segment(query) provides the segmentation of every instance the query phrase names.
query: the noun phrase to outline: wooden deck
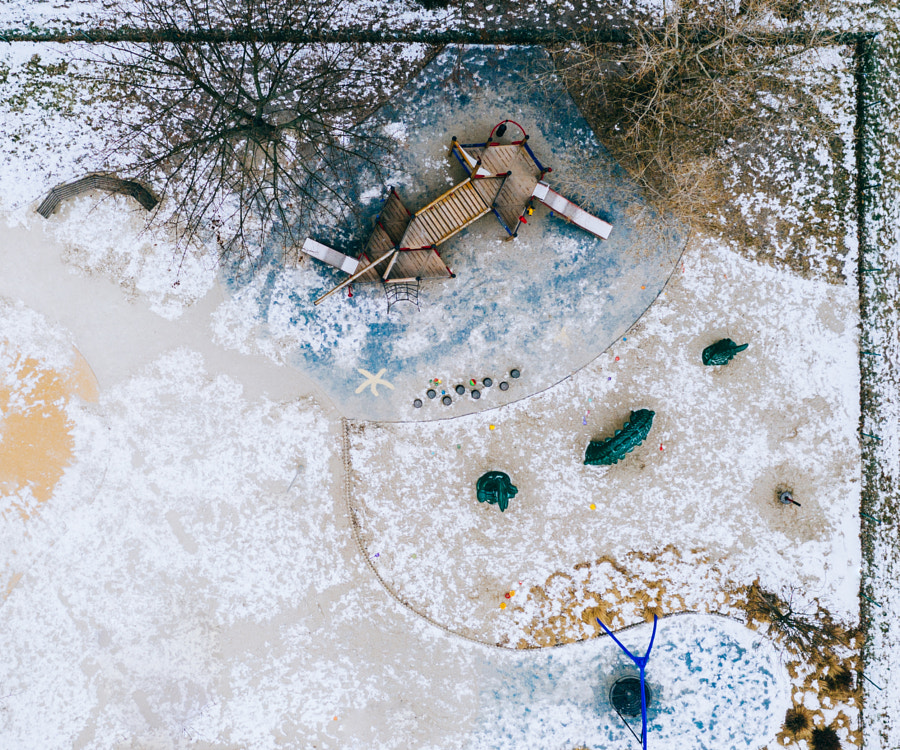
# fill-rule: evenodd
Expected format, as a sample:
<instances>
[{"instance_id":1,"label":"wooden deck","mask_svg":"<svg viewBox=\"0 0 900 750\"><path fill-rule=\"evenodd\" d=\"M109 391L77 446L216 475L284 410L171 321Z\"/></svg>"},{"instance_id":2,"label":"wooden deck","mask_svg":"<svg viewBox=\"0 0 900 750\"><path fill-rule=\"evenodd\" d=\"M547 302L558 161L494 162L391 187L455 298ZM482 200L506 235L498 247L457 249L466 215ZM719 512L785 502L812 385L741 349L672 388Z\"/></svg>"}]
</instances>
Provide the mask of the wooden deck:
<instances>
[{"instance_id":1,"label":"wooden deck","mask_svg":"<svg viewBox=\"0 0 900 750\"><path fill-rule=\"evenodd\" d=\"M452 273L439 254L437 247L492 210L510 235L516 234L533 192L542 175L542 169L527 149L526 140L507 145L488 143L461 149L455 138L452 147L462 159L470 178L458 184L412 215L395 191L391 190L359 261L359 270L318 300L317 305L326 297L352 283L397 281L411 279L442 278L453 277Z\"/></svg>"},{"instance_id":2,"label":"wooden deck","mask_svg":"<svg viewBox=\"0 0 900 750\"><path fill-rule=\"evenodd\" d=\"M482 196L482 192L472 183L474 179L470 178L455 186L416 213L399 243L401 248L419 249L439 245L491 210L491 206Z\"/></svg>"},{"instance_id":3,"label":"wooden deck","mask_svg":"<svg viewBox=\"0 0 900 750\"><path fill-rule=\"evenodd\" d=\"M490 207L495 210L508 232L512 234L516 233L534 189L541 177L541 172L538 166L522 144L503 145L468 146L464 148L468 155L478 160L483 169L495 176L510 174L502 183L500 187L485 185L487 181L494 182L498 177L486 178L472 177L473 180L486 200L490 194Z\"/></svg>"},{"instance_id":4,"label":"wooden deck","mask_svg":"<svg viewBox=\"0 0 900 750\"><path fill-rule=\"evenodd\" d=\"M361 260L362 264L367 264L385 256L399 246L403 248L391 260L365 271L355 281L360 283L382 281L386 279L411 278L449 278L452 274L435 249L429 244L423 249L409 250L400 243L414 219L396 192L392 189L378 218Z\"/></svg>"}]
</instances>

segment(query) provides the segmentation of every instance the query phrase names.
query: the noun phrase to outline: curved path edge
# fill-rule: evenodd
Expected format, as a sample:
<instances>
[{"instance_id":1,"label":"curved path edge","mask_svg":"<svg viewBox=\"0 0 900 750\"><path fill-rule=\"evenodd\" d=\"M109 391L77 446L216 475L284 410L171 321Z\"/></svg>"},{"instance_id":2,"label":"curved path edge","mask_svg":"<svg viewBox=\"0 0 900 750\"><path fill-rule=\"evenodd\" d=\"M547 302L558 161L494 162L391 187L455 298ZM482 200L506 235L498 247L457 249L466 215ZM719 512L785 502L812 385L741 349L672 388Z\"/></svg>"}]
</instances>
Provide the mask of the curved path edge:
<instances>
[{"instance_id":1,"label":"curved path edge","mask_svg":"<svg viewBox=\"0 0 900 750\"><path fill-rule=\"evenodd\" d=\"M505 646L454 630L436 620L418 609L399 593L386 581L370 558L361 534L361 530L356 511L352 503L352 462L350 456L349 419L341 416L341 461L343 469L343 494L353 535L364 563L391 598L414 615L451 636L483 646L507 652L518 652L565 648L598 638L607 638L607 633L601 633L593 637L546 646L531 646L523 648ZM681 610L659 616L660 620L691 615L709 616L731 621L746 627L747 623L730 615L713 611L705 612L697 610ZM646 619L612 630L616 633L624 632L649 623Z\"/></svg>"}]
</instances>

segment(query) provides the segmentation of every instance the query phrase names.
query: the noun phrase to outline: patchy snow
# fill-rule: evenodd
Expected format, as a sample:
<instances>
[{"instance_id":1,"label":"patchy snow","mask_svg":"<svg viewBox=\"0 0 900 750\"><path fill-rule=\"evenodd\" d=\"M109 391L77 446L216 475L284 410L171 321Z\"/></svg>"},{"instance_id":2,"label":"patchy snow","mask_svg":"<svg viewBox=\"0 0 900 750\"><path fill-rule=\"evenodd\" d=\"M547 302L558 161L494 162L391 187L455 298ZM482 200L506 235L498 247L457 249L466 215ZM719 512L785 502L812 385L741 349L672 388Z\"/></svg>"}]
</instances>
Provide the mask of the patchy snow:
<instances>
[{"instance_id":1,"label":"patchy snow","mask_svg":"<svg viewBox=\"0 0 900 750\"><path fill-rule=\"evenodd\" d=\"M522 718L530 699L499 703L486 689L513 671L521 684L547 688L549 662L581 668L577 647L510 654L451 637L395 604L360 558L340 493L339 424L313 401L249 398L238 381L211 370L196 351L179 348L104 392L98 405L73 402L67 407L76 442L75 457L25 536L1 538L0 564L24 572L0 606L0 631L9 635L0 662L0 744L19 747L285 746L405 748L539 747L573 731L551 722L586 719L580 711ZM564 615L560 602L577 603L573 632L592 636L591 609L611 603L614 624L634 621L648 608L734 610L727 590L755 578L782 592L796 582L847 623L856 621L860 569L857 328L855 289L795 278L698 242L647 317L596 363L542 395L499 410L435 425L356 425L353 432L353 502L374 567L414 606L446 626L497 641L550 643ZM10 225L44 227L67 246L65 260L82 273L106 276L171 320L211 289L216 271L206 255L190 256L176 278L166 236L139 232L139 214L126 199L70 201L47 223L31 211L48 188L81 173L106 144L101 109L64 84L59 47L17 44L2 47L0 208ZM863 448L880 466L867 508L884 522L867 528L863 591L884 606L870 606L863 725L867 748L892 750L900 745L900 686L891 657L900 649L900 559L895 534L900 463L900 345L896 323L900 238L898 10L861 1L841 4L850 25L863 18L883 27L879 134L869 160L873 183L883 186L868 210L865 264L885 269L862 280L876 310L863 326L861 345L882 355L871 360L876 407L865 413L864 430L880 437ZM73 336L20 305L1 305L2 335L61 369L71 362ZM650 440L616 467L582 467L579 460L589 438L607 436L641 405L658 412ZM0 4L0 26L111 22L106 2L36 3L17 0ZM803 200L831 196L775 160L758 166L767 176L792 186L782 202L746 190L742 209L799 218ZM817 100L824 117L838 121L845 145L853 135L842 97L853 94L844 52L828 52L819 68L835 76L834 98ZM472 486L479 473L506 464L521 491L505 514L474 501ZM197 328L234 326L236 341L253 339L254 311L251 290ZM859 717L820 694L810 673L793 675L794 700L820 710L826 723ZM721 370L699 366L699 350L722 335L751 342L750 348ZM824 172L855 169L850 148L836 157L809 141L810 164ZM842 275L852 279L856 250L852 220L844 216ZM537 3L528 19L547 26L576 3ZM774 506L774 485L792 482L801 509ZM777 729L784 707L753 716ZM534 697L534 705L565 704L551 689ZM409 2L399 8L412 26L424 16ZM260 349L273 356L278 343L261 338ZM509 740L494 735L498 715ZM550 594L542 604L530 588ZM697 635L684 625L683 642Z\"/></svg>"},{"instance_id":2,"label":"patchy snow","mask_svg":"<svg viewBox=\"0 0 900 750\"><path fill-rule=\"evenodd\" d=\"M181 254L173 249L168 230L157 226L146 227L145 213L132 199L119 195L99 196L86 195L66 201L49 220L47 230L68 249L62 258L74 268L88 274L99 274L117 281L131 298L142 297L159 316L169 319L176 319L190 306L206 295L216 282L219 270L217 256L189 247Z\"/></svg>"},{"instance_id":3,"label":"patchy snow","mask_svg":"<svg viewBox=\"0 0 900 750\"><path fill-rule=\"evenodd\" d=\"M338 447L334 427L313 402L247 401L235 380L209 374L197 353L176 349L104 395L97 410L72 414L80 429L92 424L100 436L68 471L44 511L43 548L0 609L0 625L10 640L0 659L4 688L0 703L0 735L10 747L108 747L130 742L145 746L181 747L198 740L220 746L271 748L282 742L384 748L425 747L496 748L495 717L505 717L502 728L537 748L548 738L546 723L522 727L507 701L491 696L492 685L512 674L540 679L548 663L571 662L570 679L588 665L582 657L590 651L612 666L621 660L607 638L568 652L499 652L452 638L398 608L362 565L341 506L333 463ZM690 697L693 714L715 718L729 701L744 705L758 720L731 726L728 731L761 737L774 731L785 699L770 651L756 651L753 634L733 624L686 619L662 622L650 674L670 701L652 724L656 732L678 731L685 714L669 704ZM566 687L580 726L591 726L629 741L607 706L598 728L593 693L586 704L580 678ZM697 668L721 685L700 695L675 678ZM536 685L531 694L535 702L557 702L560 688ZM402 706L408 702L429 703L428 718L408 713ZM624 638L647 637L636 630Z\"/></svg>"},{"instance_id":4,"label":"patchy snow","mask_svg":"<svg viewBox=\"0 0 900 750\"><path fill-rule=\"evenodd\" d=\"M726 587L746 585L759 577L763 586L779 592L797 586L847 623L856 622L860 559L858 535L859 478L856 297L853 289L800 279L699 243L684 255L684 268L626 337L573 377L541 395L491 411L436 423L384 425L360 422L352 431L353 496L369 555L379 554L375 567L397 592L435 620L491 642L532 642L528 630L537 602L516 600L515 617L497 607L506 591L541 584L557 571L570 576L579 565L604 557L626 566L629 551L657 554L670 545L706 558L695 562ZM657 412L647 443L615 467L581 467L588 440L612 435L638 407ZM474 482L487 470L506 471L520 490L505 513L474 501ZM701 600L692 570L682 583L676 567L663 565L633 578L632 589L648 578L669 580L669 594ZM703 367L699 358L702 348L725 336L751 346L726 367ZM778 506L775 497L778 486L792 487L802 509ZM629 623L643 614L626 605L615 624ZM675 597L664 604L663 612L679 608ZM589 621L583 635L596 631Z\"/></svg>"},{"instance_id":5,"label":"patchy snow","mask_svg":"<svg viewBox=\"0 0 900 750\"><path fill-rule=\"evenodd\" d=\"M882 523L867 521L863 533L865 564L862 593L879 604L861 601L868 624L864 654L865 668L863 726L865 747L872 750L892 750L900 746L900 682L897 678L896 657L900 646L900 546L896 532L900 509L900 328L897 302L900 297L900 147L900 11L895 4L885 3L886 29L878 39L878 65L869 81L874 91L867 157L870 184L865 217L864 267L883 270L863 274L863 291L869 314L862 330L862 348L874 354L865 356L866 409L860 430L880 439L866 438L864 465L867 476L865 511Z\"/></svg>"}]
</instances>

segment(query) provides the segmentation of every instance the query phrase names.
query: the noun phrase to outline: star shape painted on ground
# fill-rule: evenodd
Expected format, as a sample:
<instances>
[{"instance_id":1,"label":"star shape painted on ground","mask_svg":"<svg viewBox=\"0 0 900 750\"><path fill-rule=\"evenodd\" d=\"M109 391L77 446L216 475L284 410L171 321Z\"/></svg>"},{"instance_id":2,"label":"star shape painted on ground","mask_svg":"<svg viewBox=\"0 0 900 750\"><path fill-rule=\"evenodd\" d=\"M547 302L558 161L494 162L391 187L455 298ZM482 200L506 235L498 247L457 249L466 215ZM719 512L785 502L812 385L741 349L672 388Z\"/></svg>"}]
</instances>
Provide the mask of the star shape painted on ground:
<instances>
[{"instance_id":1,"label":"star shape painted on ground","mask_svg":"<svg viewBox=\"0 0 900 750\"><path fill-rule=\"evenodd\" d=\"M355 393L360 394L366 387L370 388L374 396L378 396L377 386L381 384L394 391L394 386L390 383L381 377L386 372L386 368L382 368L374 375L370 372L361 368L357 368L359 373L363 375L366 379L363 383L358 386Z\"/></svg>"}]
</instances>

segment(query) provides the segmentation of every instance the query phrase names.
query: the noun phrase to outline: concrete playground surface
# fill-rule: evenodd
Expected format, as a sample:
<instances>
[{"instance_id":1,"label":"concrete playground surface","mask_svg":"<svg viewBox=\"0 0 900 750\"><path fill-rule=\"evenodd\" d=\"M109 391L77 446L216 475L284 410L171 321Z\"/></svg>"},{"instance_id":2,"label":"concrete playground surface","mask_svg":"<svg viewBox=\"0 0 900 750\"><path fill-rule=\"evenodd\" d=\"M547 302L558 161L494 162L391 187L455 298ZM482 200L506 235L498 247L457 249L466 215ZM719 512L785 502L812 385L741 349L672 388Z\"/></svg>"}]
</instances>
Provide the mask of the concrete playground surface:
<instances>
[{"instance_id":1,"label":"concrete playground surface","mask_svg":"<svg viewBox=\"0 0 900 750\"><path fill-rule=\"evenodd\" d=\"M449 149L453 135L463 143L485 142L494 125L509 118L523 125L537 159L554 170L546 177L552 186L614 225L611 237L605 242L553 215L538 202L535 212L513 241L490 213L442 246L442 257L456 275L455 279L422 281L418 308L408 303L395 305L389 315L381 284L355 285L352 299L339 294L314 307L311 302L344 277L311 258L296 269L283 269L275 260L248 273L239 270L225 277L236 299L222 336L238 338L242 319L250 317L260 324L251 334L266 339L284 361L318 381L347 417L386 421L435 420L493 408L546 389L585 365L626 332L659 294L684 248L683 231L648 207L633 182L598 142L560 82L548 75L536 83L537 70L549 70L548 54L539 48L450 48L432 61L394 102L377 113L370 127L398 138L398 146L389 169L389 180L412 212L420 208L466 176ZM364 244L387 191L372 177L358 186L364 219L323 228L314 238L355 255ZM511 385L508 391L482 385L485 378ZM482 399L472 399L470 380L475 380ZM457 383L467 386L465 395L455 393ZM520 370L521 379L509 378L512 369ZM450 407L442 404L444 394L453 398ZM435 390L438 398L428 399L427 390Z\"/></svg>"},{"instance_id":2,"label":"concrete playground surface","mask_svg":"<svg viewBox=\"0 0 900 750\"><path fill-rule=\"evenodd\" d=\"M658 701L650 716L651 741L687 748L774 745L786 708L800 700L850 738L859 717L851 704L819 705L807 672L785 669L768 638L718 614L740 617L736 593L757 579L771 591L801 586L844 622L856 622L860 570L857 329L857 291L759 264L701 237L687 243L643 206L563 96L522 86L521 73L541 64L536 51L476 49L465 52L473 77L457 83L450 74L454 51L436 59L383 122L405 138L394 185L414 207L461 177L445 153L451 135L478 141L502 118L524 122L539 157L549 160L573 200L580 180L592 209L615 226L607 244L538 211L513 243L488 216L446 249L458 279L422 287L421 308L388 315L378 287L312 309L311 299L334 280L312 264L230 275L171 320L100 273L73 273L68 247L39 220L5 230L0 245L1 458L3 505L0 629L9 641L0 659L0 740L12 747L406 748L631 747L634 741L608 703L609 684L630 667L620 651L598 634L597 616L607 619L630 648L645 649L653 613L662 618L647 676ZM616 467L582 466L587 441L611 435L637 407L657 412L649 438ZM514 366L523 374L506 394L412 409L434 377L449 385L489 376L502 380ZM474 481L486 470L506 470L520 491L505 513L474 500ZM703 367L702 348L725 336L751 346L725 368ZM93 214L124 237L138 229L117 198ZM775 489L788 482L803 511L776 505ZM327 240L346 251L351 238L338 226ZM51 219L57 226L72 222L78 203ZM358 389L370 376L393 385ZM586 186L588 171L605 177Z\"/></svg>"}]
</instances>

